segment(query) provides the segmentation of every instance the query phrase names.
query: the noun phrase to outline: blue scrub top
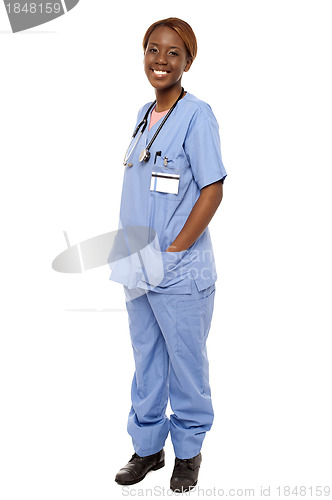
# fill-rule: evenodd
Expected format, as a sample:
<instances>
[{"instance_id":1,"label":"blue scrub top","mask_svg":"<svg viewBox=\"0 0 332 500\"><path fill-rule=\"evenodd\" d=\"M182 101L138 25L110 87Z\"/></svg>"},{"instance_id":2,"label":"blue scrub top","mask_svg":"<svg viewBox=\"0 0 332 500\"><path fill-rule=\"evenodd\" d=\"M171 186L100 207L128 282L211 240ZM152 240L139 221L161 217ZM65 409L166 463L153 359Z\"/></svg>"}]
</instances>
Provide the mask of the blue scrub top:
<instances>
[{"instance_id":1,"label":"blue scrub top","mask_svg":"<svg viewBox=\"0 0 332 500\"><path fill-rule=\"evenodd\" d=\"M113 263L110 279L124 284L130 288L136 287L162 293L191 293L191 287L194 279L199 291L211 286L217 279L213 250L208 226L190 248L181 252L166 252L184 225L200 194L202 188L219 180L224 180L227 175L221 156L218 124L210 106L206 103L187 92L184 97L180 100L162 128L150 149L151 156L148 162L139 162L139 155L148 144L160 124L162 119L149 130L148 125L128 160L133 166L125 167L120 210L119 227L125 231L127 226L144 226L150 228L157 236L149 246L144 260L150 262L149 272L143 267L141 255L134 260L128 251L129 260ZM155 268L158 272L150 271L155 253L159 251L163 272L162 279L153 280L161 269L157 262ZM166 192L156 190L156 177L159 173L158 182L164 179L173 187L166 187ZM143 118L151 103L150 101L139 110L136 126ZM170 180L175 177L179 182Z\"/></svg>"}]
</instances>

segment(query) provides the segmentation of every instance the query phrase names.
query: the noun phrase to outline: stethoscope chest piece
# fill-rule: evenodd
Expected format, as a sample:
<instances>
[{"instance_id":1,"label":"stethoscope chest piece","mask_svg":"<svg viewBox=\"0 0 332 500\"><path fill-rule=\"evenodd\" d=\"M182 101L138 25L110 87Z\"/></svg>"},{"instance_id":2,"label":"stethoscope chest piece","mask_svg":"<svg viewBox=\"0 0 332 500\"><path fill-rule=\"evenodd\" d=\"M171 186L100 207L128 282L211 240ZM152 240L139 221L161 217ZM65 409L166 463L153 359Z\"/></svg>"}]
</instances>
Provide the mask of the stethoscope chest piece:
<instances>
[{"instance_id":1,"label":"stethoscope chest piece","mask_svg":"<svg viewBox=\"0 0 332 500\"><path fill-rule=\"evenodd\" d=\"M139 161L141 162L143 161L147 162L149 159L151 155L149 150L147 149L143 149L139 157Z\"/></svg>"}]
</instances>

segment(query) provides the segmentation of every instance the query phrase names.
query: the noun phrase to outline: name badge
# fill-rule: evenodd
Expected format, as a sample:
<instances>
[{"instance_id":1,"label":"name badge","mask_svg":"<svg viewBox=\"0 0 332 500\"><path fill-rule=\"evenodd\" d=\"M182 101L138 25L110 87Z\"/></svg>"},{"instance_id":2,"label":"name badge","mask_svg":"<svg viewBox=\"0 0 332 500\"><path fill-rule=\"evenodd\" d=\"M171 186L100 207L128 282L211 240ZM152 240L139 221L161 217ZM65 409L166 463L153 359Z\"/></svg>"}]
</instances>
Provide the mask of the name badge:
<instances>
[{"instance_id":1,"label":"name badge","mask_svg":"<svg viewBox=\"0 0 332 500\"><path fill-rule=\"evenodd\" d=\"M180 174L173 174L157 172L152 172L151 178L150 191L155 191L167 193L178 194Z\"/></svg>"}]
</instances>

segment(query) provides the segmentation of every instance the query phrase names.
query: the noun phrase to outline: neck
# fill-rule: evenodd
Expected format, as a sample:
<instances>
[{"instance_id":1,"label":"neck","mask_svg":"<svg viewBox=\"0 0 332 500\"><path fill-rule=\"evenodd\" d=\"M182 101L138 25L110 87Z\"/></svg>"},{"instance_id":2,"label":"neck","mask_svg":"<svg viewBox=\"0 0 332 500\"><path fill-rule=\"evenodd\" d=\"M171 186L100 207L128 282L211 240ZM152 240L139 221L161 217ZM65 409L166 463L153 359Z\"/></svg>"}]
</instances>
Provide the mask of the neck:
<instances>
[{"instance_id":1,"label":"neck","mask_svg":"<svg viewBox=\"0 0 332 500\"><path fill-rule=\"evenodd\" d=\"M178 98L180 96L182 87L180 82L180 84L174 88L166 89L155 89L156 100L156 104L155 111L160 112L170 109L175 102Z\"/></svg>"}]
</instances>

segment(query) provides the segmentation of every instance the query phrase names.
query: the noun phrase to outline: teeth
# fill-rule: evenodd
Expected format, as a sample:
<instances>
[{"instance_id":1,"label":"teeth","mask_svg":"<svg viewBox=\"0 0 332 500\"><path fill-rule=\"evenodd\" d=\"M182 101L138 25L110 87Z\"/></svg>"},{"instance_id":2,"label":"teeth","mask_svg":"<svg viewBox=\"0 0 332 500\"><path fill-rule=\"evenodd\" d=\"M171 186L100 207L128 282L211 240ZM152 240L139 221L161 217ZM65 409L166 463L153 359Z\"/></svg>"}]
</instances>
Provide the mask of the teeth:
<instances>
[{"instance_id":1,"label":"teeth","mask_svg":"<svg viewBox=\"0 0 332 500\"><path fill-rule=\"evenodd\" d=\"M155 74L159 75L163 75L168 74L166 73L168 72L164 71L153 70Z\"/></svg>"}]
</instances>

